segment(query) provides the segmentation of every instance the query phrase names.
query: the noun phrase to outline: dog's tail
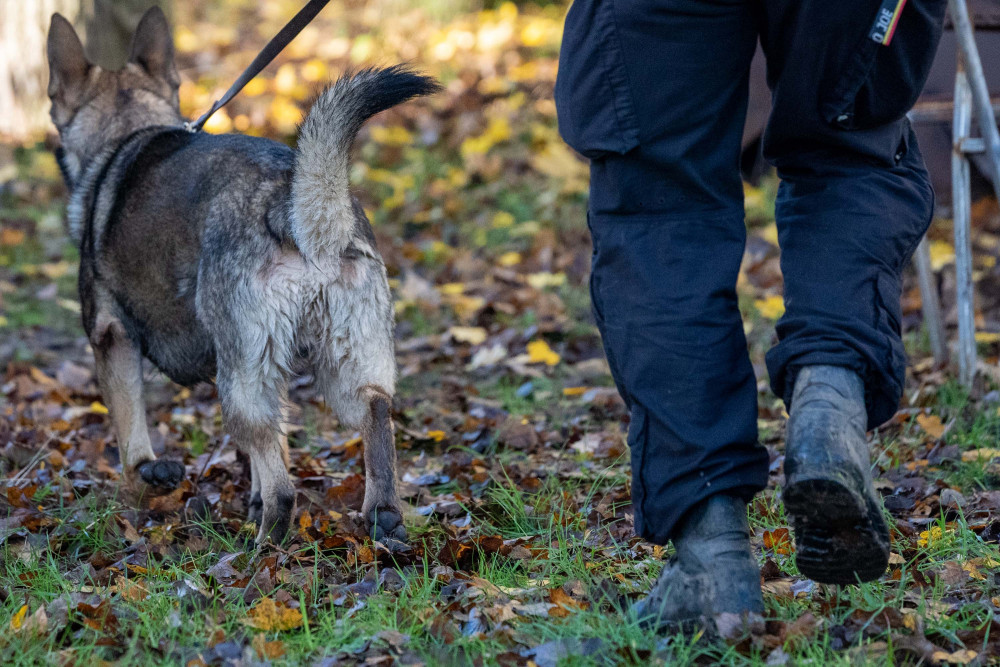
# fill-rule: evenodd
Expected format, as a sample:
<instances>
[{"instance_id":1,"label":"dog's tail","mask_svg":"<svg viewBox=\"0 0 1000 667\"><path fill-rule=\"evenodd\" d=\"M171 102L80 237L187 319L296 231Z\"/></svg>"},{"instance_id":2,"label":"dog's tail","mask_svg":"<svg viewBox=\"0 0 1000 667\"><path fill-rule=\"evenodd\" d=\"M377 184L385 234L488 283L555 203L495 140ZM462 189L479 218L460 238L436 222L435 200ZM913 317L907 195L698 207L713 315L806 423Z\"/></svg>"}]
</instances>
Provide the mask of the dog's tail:
<instances>
[{"instance_id":1,"label":"dog's tail","mask_svg":"<svg viewBox=\"0 0 1000 667\"><path fill-rule=\"evenodd\" d=\"M433 79L423 76L403 65L382 69L370 68L342 76L319 96L300 129L292 185L291 236L301 251L310 256L344 247L349 242L354 223L352 200L349 190L349 164L351 147L360 128L371 116L414 97L436 92L441 88Z\"/></svg>"}]
</instances>

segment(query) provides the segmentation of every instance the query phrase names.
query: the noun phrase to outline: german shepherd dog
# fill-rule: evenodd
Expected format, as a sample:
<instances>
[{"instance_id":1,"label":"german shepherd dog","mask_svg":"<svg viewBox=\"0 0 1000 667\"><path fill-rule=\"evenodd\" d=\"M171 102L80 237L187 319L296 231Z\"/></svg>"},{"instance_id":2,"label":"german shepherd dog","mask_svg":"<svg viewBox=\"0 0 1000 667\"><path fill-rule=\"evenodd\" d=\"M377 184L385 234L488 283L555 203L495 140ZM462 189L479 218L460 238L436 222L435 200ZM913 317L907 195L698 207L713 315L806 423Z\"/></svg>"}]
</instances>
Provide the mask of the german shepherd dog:
<instances>
[{"instance_id":1,"label":"german shepherd dog","mask_svg":"<svg viewBox=\"0 0 1000 667\"><path fill-rule=\"evenodd\" d=\"M178 486L186 470L179 461L156 459L148 436L142 390L142 356L182 386L215 379L227 432L250 459L252 483L248 520L258 524L257 543L284 537L293 512L295 492L288 475L282 413L292 368L307 366L342 424L362 431L367 481L362 513L375 538L406 539L396 487L396 457L390 407L396 378L393 307L384 266L367 217L348 189L350 148L362 124L373 115L409 99L437 91L437 83L406 68L369 69L339 79L319 96L301 127L296 151L274 141L240 135L213 135L185 130L178 103L179 80L169 28L164 14L155 6L143 16L134 35L128 62L120 71L107 71L88 62L74 28L60 15L53 16L48 37L51 114L62 144L56 154L71 193L66 224L80 251L79 291L84 329L94 350L98 379L117 432L124 484L136 494L157 494Z\"/></svg>"}]
</instances>

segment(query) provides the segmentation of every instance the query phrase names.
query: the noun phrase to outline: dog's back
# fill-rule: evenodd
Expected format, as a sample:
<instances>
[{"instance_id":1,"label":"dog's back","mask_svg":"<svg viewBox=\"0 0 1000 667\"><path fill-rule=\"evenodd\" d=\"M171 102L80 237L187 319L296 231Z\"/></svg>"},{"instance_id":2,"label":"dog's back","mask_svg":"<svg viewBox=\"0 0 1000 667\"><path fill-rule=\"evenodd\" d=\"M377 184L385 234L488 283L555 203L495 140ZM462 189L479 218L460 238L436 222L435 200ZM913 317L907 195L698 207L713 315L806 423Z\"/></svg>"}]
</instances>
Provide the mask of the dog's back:
<instances>
[{"instance_id":1,"label":"dog's back","mask_svg":"<svg viewBox=\"0 0 1000 667\"><path fill-rule=\"evenodd\" d=\"M289 244L287 205L295 156L291 149L274 141L239 135L212 135L176 129L155 128L133 135L109 161L102 184L75 190L70 227L79 230L81 250L81 299L86 333L94 331L99 303L95 281L110 292L121 309L123 325L142 346L143 352L174 381L187 385L214 378L215 354L213 338L199 319L196 305L199 266L205 254L245 254L246 261L233 263L233 275L241 275L241 269L273 253L274 249ZM115 188L114 203L100 207L84 198L100 199L103 188Z\"/></svg>"}]
</instances>

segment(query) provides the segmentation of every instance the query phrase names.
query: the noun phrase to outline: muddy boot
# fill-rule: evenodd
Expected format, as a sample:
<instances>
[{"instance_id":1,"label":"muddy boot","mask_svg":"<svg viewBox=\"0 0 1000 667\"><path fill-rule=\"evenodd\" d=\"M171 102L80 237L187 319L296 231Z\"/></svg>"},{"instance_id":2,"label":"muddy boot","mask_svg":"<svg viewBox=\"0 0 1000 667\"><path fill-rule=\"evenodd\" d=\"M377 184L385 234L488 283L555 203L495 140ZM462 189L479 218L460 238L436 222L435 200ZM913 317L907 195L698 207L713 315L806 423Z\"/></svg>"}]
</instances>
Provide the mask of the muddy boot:
<instances>
[{"instance_id":1,"label":"muddy boot","mask_svg":"<svg viewBox=\"0 0 1000 667\"><path fill-rule=\"evenodd\" d=\"M882 503L873 486L866 430L865 388L860 377L848 369L831 366L806 366L796 376L786 437L784 503L794 528L797 567L803 575L821 583L846 584L877 579L886 571L889 554L889 533L882 514Z\"/></svg>"},{"instance_id":2,"label":"muddy boot","mask_svg":"<svg viewBox=\"0 0 1000 667\"><path fill-rule=\"evenodd\" d=\"M726 495L717 495L709 498L692 510L684 520L673 542L677 553L664 568L649 596L635 604L632 610L644 626L664 631L692 632L701 627L713 635L732 640L751 632L762 632L764 608L758 567L750 548L746 504L740 499Z\"/></svg>"}]
</instances>

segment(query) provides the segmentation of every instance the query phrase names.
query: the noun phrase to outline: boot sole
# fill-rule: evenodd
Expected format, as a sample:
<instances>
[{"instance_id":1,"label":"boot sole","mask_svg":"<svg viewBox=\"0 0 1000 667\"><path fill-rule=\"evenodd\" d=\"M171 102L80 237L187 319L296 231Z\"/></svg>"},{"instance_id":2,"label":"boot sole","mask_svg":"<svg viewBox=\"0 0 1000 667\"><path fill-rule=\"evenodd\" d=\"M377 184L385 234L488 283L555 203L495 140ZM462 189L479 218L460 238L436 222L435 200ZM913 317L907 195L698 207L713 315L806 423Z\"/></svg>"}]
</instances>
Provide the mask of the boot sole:
<instances>
[{"instance_id":1,"label":"boot sole","mask_svg":"<svg viewBox=\"0 0 1000 667\"><path fill-rule=\"evenodd\" d=\"M877 579L887 570L889 555L889 533L878 502L852 490L842 482L825 478L797 479L787 485L783 493L785 508L792 518L796 548L796 564L802 574L817 582L831 584L853 584Z\"/></svg>"}]
</instances>

